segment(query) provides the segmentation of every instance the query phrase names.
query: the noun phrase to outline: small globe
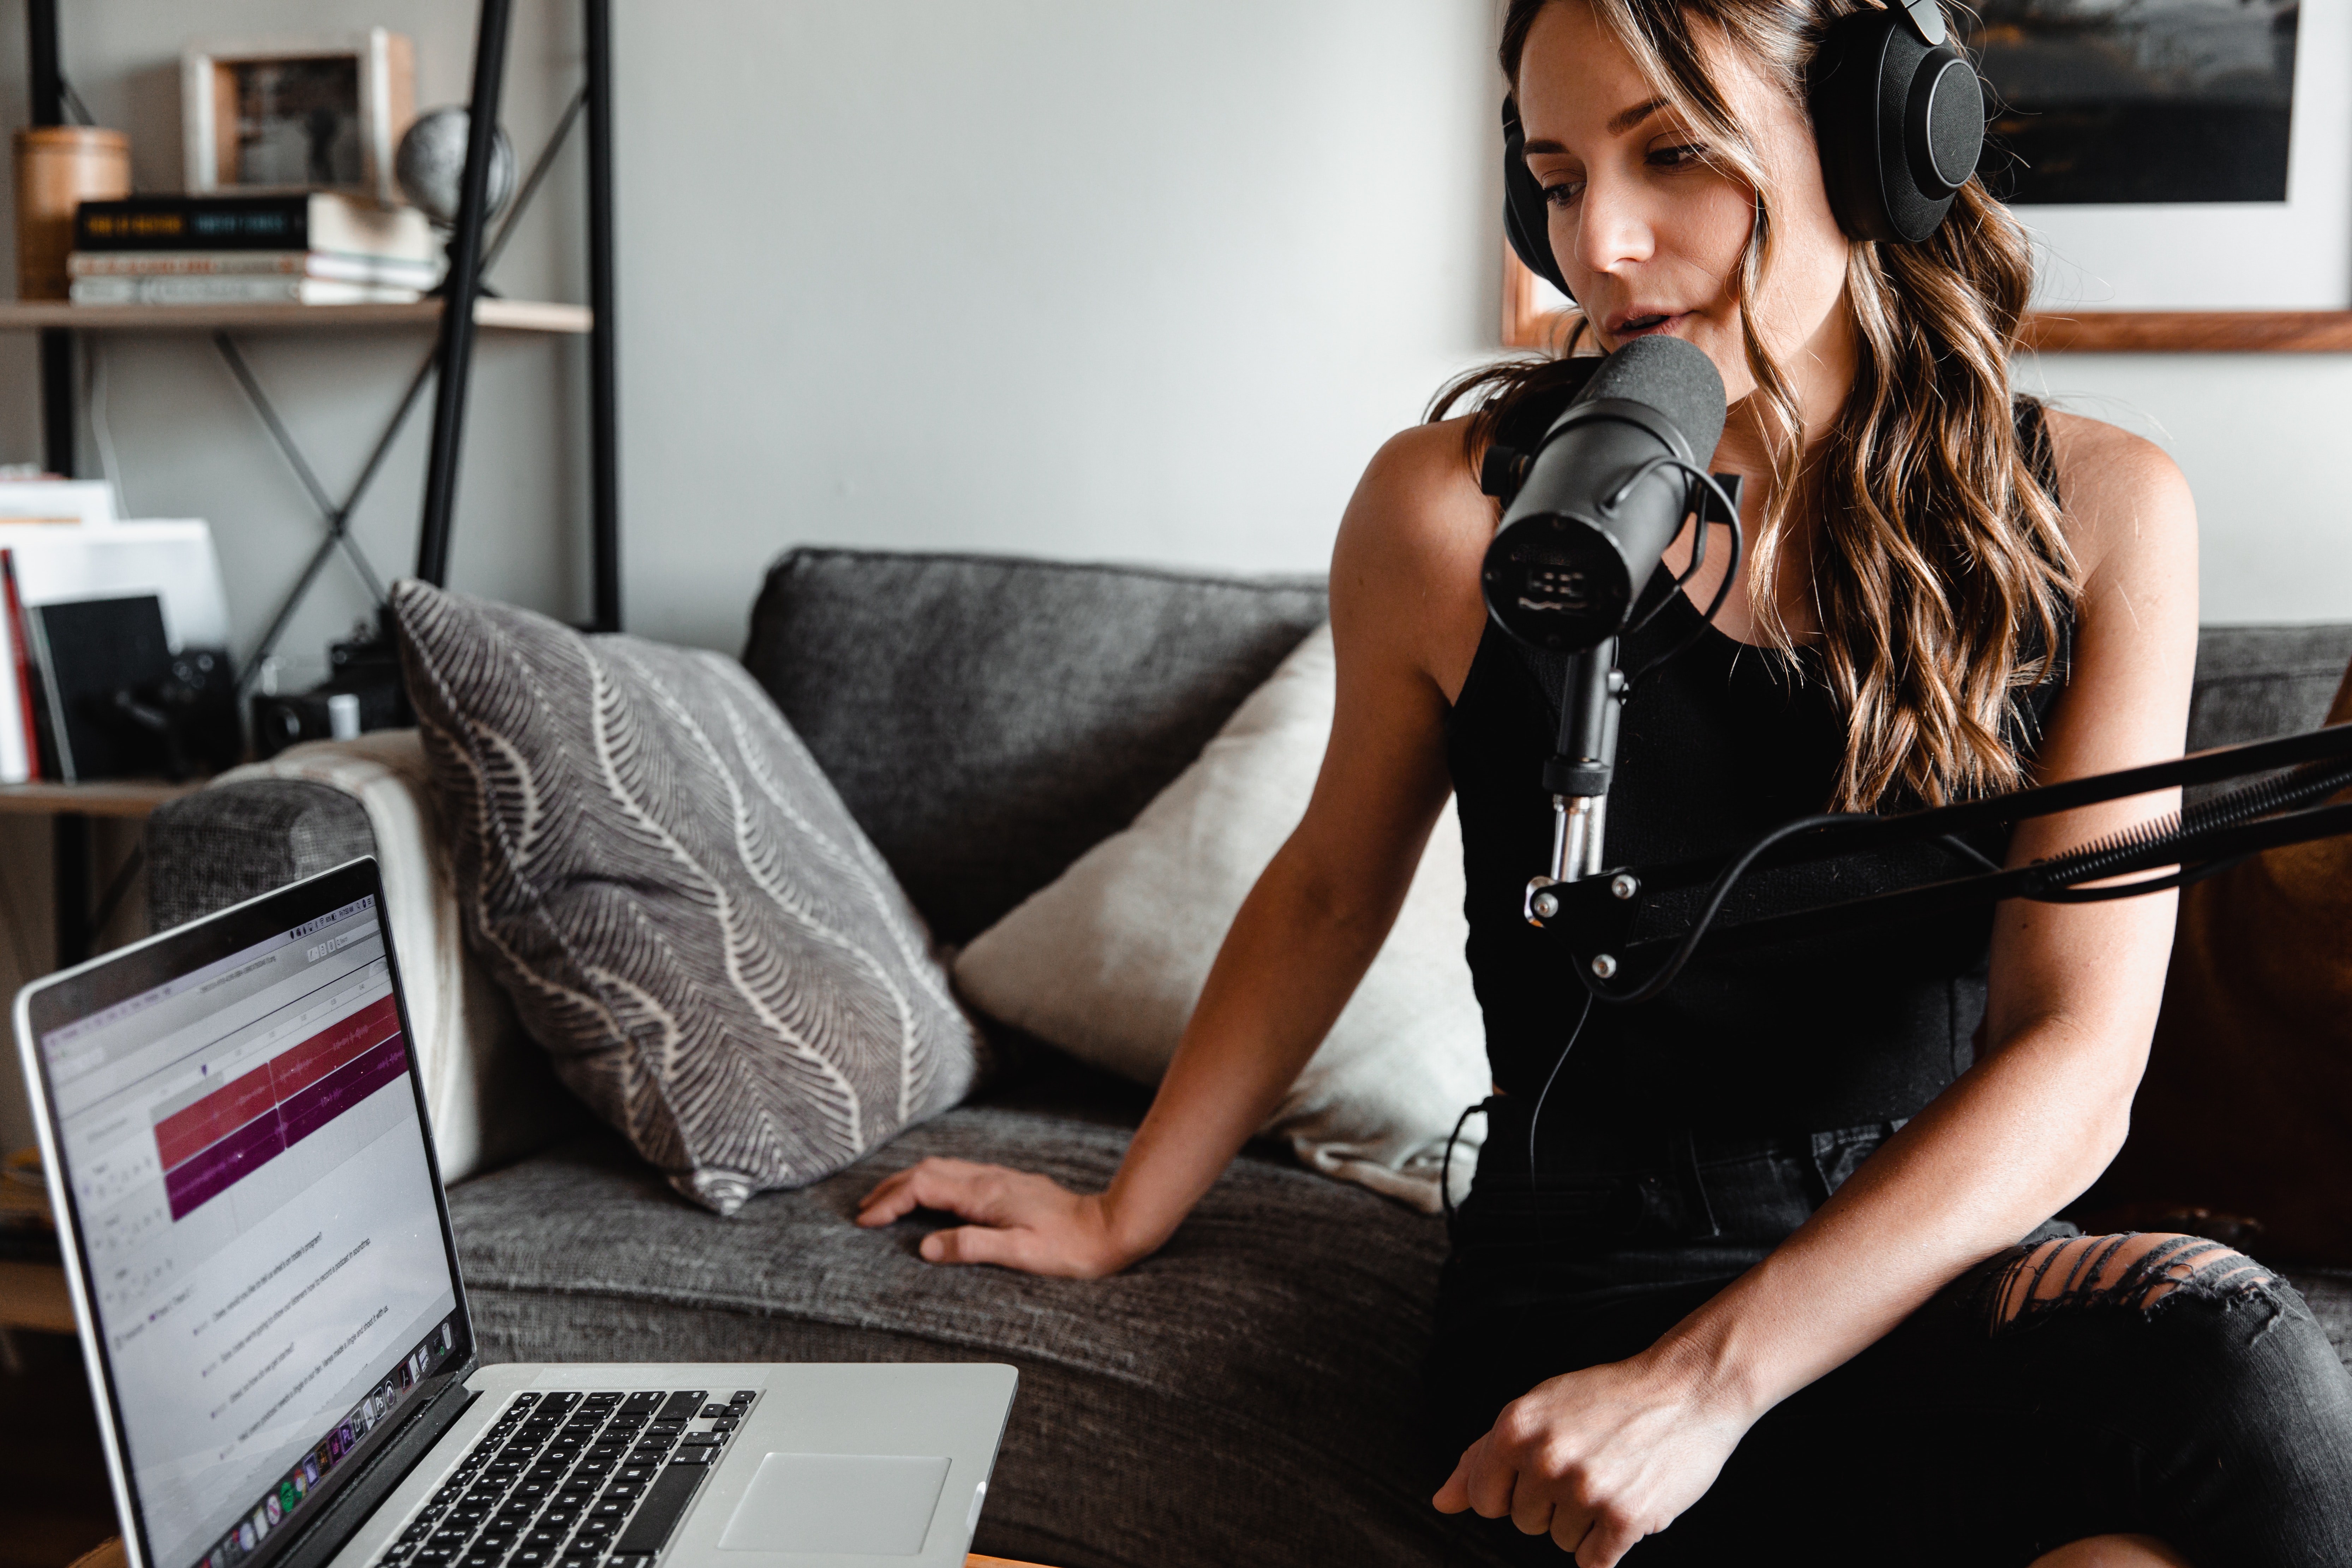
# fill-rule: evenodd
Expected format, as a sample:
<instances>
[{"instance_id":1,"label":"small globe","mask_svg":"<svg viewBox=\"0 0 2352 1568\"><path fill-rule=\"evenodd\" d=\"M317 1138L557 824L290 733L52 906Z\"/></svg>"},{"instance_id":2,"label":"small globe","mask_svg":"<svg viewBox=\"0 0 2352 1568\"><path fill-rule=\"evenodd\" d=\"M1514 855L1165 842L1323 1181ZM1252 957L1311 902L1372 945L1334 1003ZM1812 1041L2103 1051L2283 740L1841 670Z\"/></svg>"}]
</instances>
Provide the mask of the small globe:
<instances>
[{"instance_id":1,"label":"small globe","mask_svg":"<svg viewBox=\"0 0 2352 1568\"><path fill-rule=\"evenodd\" d=\"M470 115L466 106L455 105L431 110L418 116L404 134L395 153L394 173L398 185L409 201L439 226L453 226L458 214ZM494 217L504 209L515 192L518 163L511 142L502 127L496 132L488 174L486 217Z\"/></svg>"}]
</instances>

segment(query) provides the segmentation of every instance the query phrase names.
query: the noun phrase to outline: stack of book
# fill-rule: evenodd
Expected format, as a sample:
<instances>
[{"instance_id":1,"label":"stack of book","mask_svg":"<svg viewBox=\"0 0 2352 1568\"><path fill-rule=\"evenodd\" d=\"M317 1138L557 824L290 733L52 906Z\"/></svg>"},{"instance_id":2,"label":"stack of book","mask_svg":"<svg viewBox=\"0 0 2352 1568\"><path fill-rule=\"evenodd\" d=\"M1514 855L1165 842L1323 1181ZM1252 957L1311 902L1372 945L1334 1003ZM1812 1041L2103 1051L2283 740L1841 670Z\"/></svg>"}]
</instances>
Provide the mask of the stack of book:
<instances>
[{"instance_id":1,"label":"stack of book","mask_svg":"<svg viewBox=\"0 0 2352 1568\"><path fill-rule=\"evenodd\" d=\"M70 298L76 304L338 304L415 301L436 282L440 269L436 235L424 216L415 208L377 206L332 193L292 193L280 195L146 196L82 203L75 219L75 247L69 258Z\"/></svg>"}]
</instances>

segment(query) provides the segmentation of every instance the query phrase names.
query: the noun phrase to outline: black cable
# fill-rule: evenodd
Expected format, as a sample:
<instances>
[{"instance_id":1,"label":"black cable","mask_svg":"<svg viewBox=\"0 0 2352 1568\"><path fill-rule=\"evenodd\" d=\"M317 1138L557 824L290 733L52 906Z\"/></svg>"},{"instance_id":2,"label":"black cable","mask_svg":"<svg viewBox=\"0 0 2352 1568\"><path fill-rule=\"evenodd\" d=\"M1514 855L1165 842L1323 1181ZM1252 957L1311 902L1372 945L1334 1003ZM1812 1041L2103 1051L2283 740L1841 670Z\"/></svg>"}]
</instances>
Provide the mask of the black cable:
<instances>
[{"instance_id":1,"label":"black cable","mask_svg":"<svg viewBox=\"0 0 2352 1568\"><path fill-rule=\"evenodd\" d=\"M1454 1147L1469 1118L1475 1114L1488 1114L1491 1122L1490 1100L1483 1100L1466 1107L1460 1115L1447 1141L1442 1159L1439 1185L1442 1208L1448 1226L1449 1237L1456 1215L1456 1206L1451 1194L1450 1173Z\"/></svg>"},{"instance_id":2,"label":"black cable","mask_svg":"<svg viewBox=\"0 0 2352 1568\"><path fill-rule=\"evenodd\" d=\"M1778 844L1801 834L1868 817L1871 814L1823 814L1793 819L1762 835L1718 874L1696 921L1663 966L1650 979L1626 992L1612 992L1584 964L1574 967L1590 997L1618 1004L1640 1003L1661 994L1679 975L1720 910L1730 891L1757 858Z\"/></svg>"},{"instance_id":3,"label":"black cable","mask_svg":"<svg viewBox=\"0 0 2352 1568\"><path fill-rule=\"evenodd\" d=\"M1583 1007L1551 1069L1531 1111L1528 1141L1530 1190L1532 1195L1536 1184L1536 1162L1537 1132L1542 1113L1550 1090L1590 1016L1593 994L1588 992ZM1540 1224L1541 1208L1538 1204L1537 1211Z\"/></svg>"},{"instance_id":4,"label":"black cable","mask_svg":"<svg viewBox=\"0 0 2352 1568\"><path fill-rule=\"evenodd\" d=\"M1974 864L1983 870L1996 872L2003 870L2003 866L1984 854L1955 834L1943 834L1937 837L1936 842L1958 856Z\"/></svg>"},{"instance_id":5,"label":"black cable","mask_svg":"<svg viewBox=\"0 0 2352 1568\"><path fill-rule=\"evenodd\" d=\"M1628 699L1648 675L1696 644L1706 634L1723 607L1739 574L1744 554L1744 544L1737 504L1712 475L1697 466L1675 458L1654 458L1643 469L1670 466L1684 469L1715 494L1724 506L1727 516L1734 520L1729 526L1730 553L1722 583L1701 617L1701 623L1679 642L1628 677L1624 693Z\"/></svg>"},{"instance_id":6,"label":"black cable","mask_svg":"<svg viewBox=\"0 0 2352 1568\"><path fill-rule=\"evenodd\" d=\"M1581 1010L1538 1097L1530 1115L1528 1141L1529 1197L1534 1217L1538 1257L1549 1253L1549 1230L1537 1169L1538 1130L1549 1095L1590 1017L1593 998L1588 992Z\"/></svg>"},{"instance_id":7,"label":"black cable","mask_svg":"<svg viewBox=\"0 0 2352 1568\"><path fill-rule=\"evenodd\" d=\"M1621 640L1639 634L1656 619L1672 603L1675 595L1684 589L1704 567L1711 531L1706 521L1703 502L1693 506L1696 532L1691 561L1683 573L1674 577L1671 589L1649 611L1619 633Z\"/></svg>"}]
</instances>

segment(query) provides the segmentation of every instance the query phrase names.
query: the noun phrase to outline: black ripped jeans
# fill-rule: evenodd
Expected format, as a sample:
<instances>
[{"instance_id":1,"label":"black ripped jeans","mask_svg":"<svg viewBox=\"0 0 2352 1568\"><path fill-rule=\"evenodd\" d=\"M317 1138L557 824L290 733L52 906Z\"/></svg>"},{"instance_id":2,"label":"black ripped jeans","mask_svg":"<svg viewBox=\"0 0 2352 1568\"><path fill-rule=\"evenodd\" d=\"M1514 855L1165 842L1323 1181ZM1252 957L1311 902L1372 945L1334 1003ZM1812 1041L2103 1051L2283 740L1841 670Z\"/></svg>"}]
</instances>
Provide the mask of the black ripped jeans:
<instances>
[{"instance_id":1,"label":"black ripped jeans","mask_svg":"<svg viewBox=\"0 0 2352 1568\"><path fill-rule=\"evenodd\" d=\"M1761 1561L2007 1566L2095 1534L2144 1534L2162 1539L2200 1568L2340 1568L2352 1563L2352 1382L2297 1292L2232 1253L2197 1245L2152 1253L2147 1269L2065 1278L2035 1271L2062 1249L2015 1248L1966 1272L1878 1343L1768 1413L1744 1439L1708 1493L1671 1527L1633 1550L1630 1568ZM1780 1139L1616 1138L1546 1122L1541 1171L1528 1177L1526 1128L1498 1101L1472 1194L1454 1219L1428 1383L1432 1491L1507 1404L1550 1376L1635 1355L1789 1235L1895 1129L1892 1124ZM1466 1516L1464 1562L1486 1553L1557 1568L1568 1560L1549 1540ZM2096 1248L2074 1247L2056 1265L2068 1272ZM2179 1284L2150 1288L2167 1263ZM2053 1224L2028 1241L2074 1233Z\"/></svg>"}]
</instances>

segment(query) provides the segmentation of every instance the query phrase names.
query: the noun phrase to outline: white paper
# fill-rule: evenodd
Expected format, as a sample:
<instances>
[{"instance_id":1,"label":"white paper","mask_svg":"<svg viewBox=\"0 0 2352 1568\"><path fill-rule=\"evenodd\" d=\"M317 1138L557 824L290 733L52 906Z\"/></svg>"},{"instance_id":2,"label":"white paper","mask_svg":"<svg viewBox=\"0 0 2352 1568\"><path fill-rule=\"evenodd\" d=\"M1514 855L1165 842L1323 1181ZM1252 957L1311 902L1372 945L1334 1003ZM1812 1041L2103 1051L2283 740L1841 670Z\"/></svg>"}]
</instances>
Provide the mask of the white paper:
<instances>
[{"instance_id":1,"label":"white paper","mask_svg":"<svg viewBox=\"0 0 2352 1568\"><path fill-rule=\"evenodd\" d=\"M0 547L11 550L26 608L45 604L152 593L160 596L168 645L174 652L189 646L227 647L230 625L223 577L207 523L202 520L129 521L102 528L0 522Z\"/></svg>"},{"instance_id":2,"label":"white paper","mask_svg":"<svg viewBox=\"0 0 2352 1568\"><path fill-rule=\"evenodd\" d=\"M116 521L114 492L110 480L23 479L0 481L0 523L14 519L50 520L52 526L58 526L54 520L68 520L85 526L111 527Z\"/></svg>"}]
</instances>

